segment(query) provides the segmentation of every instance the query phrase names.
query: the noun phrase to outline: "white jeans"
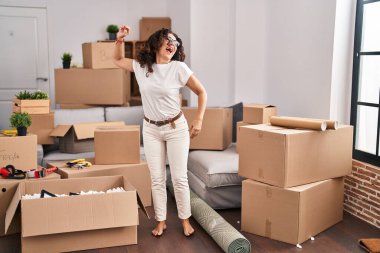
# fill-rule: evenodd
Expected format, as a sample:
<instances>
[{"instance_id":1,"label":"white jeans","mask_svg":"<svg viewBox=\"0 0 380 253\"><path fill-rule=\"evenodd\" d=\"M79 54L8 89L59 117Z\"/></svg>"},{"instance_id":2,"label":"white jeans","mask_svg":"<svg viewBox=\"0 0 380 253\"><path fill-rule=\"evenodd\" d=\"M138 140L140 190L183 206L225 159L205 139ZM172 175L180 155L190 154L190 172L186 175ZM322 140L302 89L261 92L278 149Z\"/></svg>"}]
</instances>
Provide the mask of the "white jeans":
<instances>
[{"instance_id":1,"label":"white jeans","mask_svg":"<svg viewBox=\"0 0 380 253\"><path fill-rule=\"evenodd\" d=\"M179 219L186 219L191 216L190 195L187 173L187 165L190 139L187 121L183 115L175 121L176 129L169 124L164 125L159 127L144 120L143 127L143 137L145 154L151 176L153 201L155 213L155 220L162 221L166 220L167 210L166 174L166 154L168 158L178 212Z\"/></svg>"}]
</instances>

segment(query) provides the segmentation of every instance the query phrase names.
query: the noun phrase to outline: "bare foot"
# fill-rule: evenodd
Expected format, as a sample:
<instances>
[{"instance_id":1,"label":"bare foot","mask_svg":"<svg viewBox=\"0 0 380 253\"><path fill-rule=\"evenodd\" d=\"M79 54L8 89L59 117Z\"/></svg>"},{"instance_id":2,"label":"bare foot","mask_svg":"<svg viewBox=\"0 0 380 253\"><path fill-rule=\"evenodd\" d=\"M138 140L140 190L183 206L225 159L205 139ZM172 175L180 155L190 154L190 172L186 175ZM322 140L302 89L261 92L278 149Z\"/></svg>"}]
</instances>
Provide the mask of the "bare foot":
<instances>
[{"instance_id":1,"label":"bare foot","mask_svg":"<svg viewBox=\"0 0 380 253\"><path fill-rule=\"evenodd\" d=\"M166 231L166 222L164 221L160 221L152 231L152 235L156 237L158 237L162 235L164 231L165 229Z\"/></svg>"},{"instance_id":2,"label":"bare foot","mask_svg":"<svg viewBox=\"0 0 380 253\"><path fill-rule=\"evenodd\" d=\"M182 224L183 228L184 235L188 237L192 235L195 232L189 221L189 219L181 219Z\"/></svg>"}]
</instances>

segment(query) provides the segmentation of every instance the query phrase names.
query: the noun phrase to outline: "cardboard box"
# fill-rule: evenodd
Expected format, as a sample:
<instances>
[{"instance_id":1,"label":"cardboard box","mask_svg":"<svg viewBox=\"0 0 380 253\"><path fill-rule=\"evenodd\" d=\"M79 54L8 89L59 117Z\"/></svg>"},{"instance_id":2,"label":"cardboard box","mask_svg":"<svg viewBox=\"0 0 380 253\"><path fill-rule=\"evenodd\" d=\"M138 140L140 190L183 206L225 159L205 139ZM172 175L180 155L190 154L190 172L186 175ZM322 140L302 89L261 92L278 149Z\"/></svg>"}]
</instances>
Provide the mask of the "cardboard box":
<instances>
[{"instance_id":1,"label":"cardboard box","mask_svg":"<svg viewBox=\"0 0 380 253\"><path fill-rule=\"evenodd\" d=\"M58 125L50 134L50 136L57 137L59 138L59 148L61 152L67 153L71 153L94 152L94 132L97 127L118 126L125 126L124 122L99 122L97 123L83 123L68 125Z\"/></svg>"},{"instance_id":2,"label":"cardboard box","mask_svg":"<svg viewBox=\"0 0 380 253\"><path fill-rule=\"evenodd\" d=\"M94 139L95 147L95 164L121 164L136 163L140 163L140 125L130 125L122 127L102 128L95 129Z\"/></svg>"},{"instance_id":3,"label":"cardboard box","mask_svg":"<svg viewBox=\"0 0 380 253\"><path fill-rule=\"evenodd\" d=\"M102 177L79 179L53 180L34 182L30 181L20 183L7 211L5 228L8 229L19 204L21 205L21 217L22 231L21 235L22 245L22 252L63 252L108 247L137 244L137 226L139 222L137 205L139 198L137 193L133 186L122 176ZM23 195L38 193L43 189L56 194L68 194L72 192L88 191L92 190L99 191L104 191L121 186L127 191L115 193L73 196L26 200L21 199ZM144 207L139 205L146 212Z\"/></svg>"},{"instance_id":4,"label":"cardboard box","mask_svg":"<svg viewBox=\"0 0 380 253\"><path fill-rule=\"evenodd\" d=\"M206 108L204 116L202 125L202 129L199 135L191 139L190 144L190 149L218 150L223 150L227 148L232 142L232 108ZM191 122L195 119L197 112L197 108L183 107L182 106L182 110L185 116L190 127Z\"/></svg>"},{"instance_id":5,"label":"cardboard box","mask_svg":"<svg viewBox=\"0 0 380 253\"><path fill-rule=\"evenodd\" d=\"M244 104L243 107L243 121L247 123L254 124L261 124L270 123L270 117L273 116L277 115L277 109L276 107L272 105L258 104Z\"/></svg>"},{"instance_id":6,"label":"cardboard box","mask_svg":"<svg viewBox=\"0 0 380 253\"><path fill-rule=\"evenodd\" d=\"M29 114L42 114L49 113L50 111L50 101L49 99L43 100L21 100L14 97L13 100L13 112L26 112Z\"/></svg>"},{"instance_id":7,"label":"cardboard box","mask_svg":"<svg viewBox=\"0 0 380 253\"><path fill-rule=\"evenodd\" d=\"M286 189L271 186L251 180L244 180L242 184L242 218L241 227L242 231L251 233L296 245L301 243L307 240L342 220L343 214L343 203L344 189L343 178L337 178Z\"/></svg>"},{"instance_id":8,"label":"cardboard box","mask_svg":"<svg viewBox=\"0 0 380 253\"><path fill-rule=\"evenodd\" d=\"M108 42L83 43L82 46L83 64L84 68L94 69L98 69L119 68L113 62L113 57L115 46L113 40ZM122 54L124 54L124 46L122 49Z\"/></svg>"},{"instance_id":9,"label":"cardboard box","mask_svg":"<svg viewBox=\"0 0 380 253\"><path fill-rule=\"evenodd\" d=\"M130 73L121 69L94 69L73 68L69 69L55 69L55 88L56 104L79 104L102 105L122 105L129 101L130 95Z\"/></svg>"},{"instance_id":10,"label":"cardboard box","mask_svg":"<svg viewBox=\"0 0 380 253\"><path fill-rule=\"evenodd\" d=\"M166 28L171 29L171 19L168 17L143 17L140 21L139 25L140 31L140 40L148 40L148 39L153 33L162 28Z\"/></svg>"},{"instance_id":11,"label":"cardboard box","mask_svg":"<svg viewBox=\"0 0 380 253\"><path fill-rule=\"evenodd\" d=\"M79 170L75 168L68 168L66 165L66 161L60 161L48 162L49 167L58 167L58 173L64 178L75 178L90 177L107 176L120 175L125 176L130 183L137 189L144 205L145 206L150 206L152 205L150 172L147 163L142 161L136 164L128 164L106 165L96 165L92 159L85 159L88 161L92 162L93 166L85 168Z\"/></svg>"},{"instance_id":12,"label":"cardboard box","mask_svg":"<svg viewBox=\"0 0 380 253\"><path fill-rule=\"evenodd\" d=\"M0 166L13 165L16 169L23 170L29 170L37 168L37 136L33 134L29 134L26 136L18 136L12 137L4 136L0 135Z\"/></svg>"},{"instance_id":13,"label":"cardboard box","mask_svg":"<svg viewBox=\"0 0 380 253\"><path fill-rule=\"evenodd\" d=\"M52 144L54 143L54 139L50 136L51 131L54 129L54 113L50 113L46 114L34 114L30 115L32 119L32 124L28 129L29 133L31 133L37 135L37 143L40 144Z\"/></svg>"},{"instance_id":14,"label":"cardboard box","mask_svg":"<svg viewBox=\"0 0 380 253\"><path fill-rule=\"evenodd\" d=\"M238 121L236 125L236 151L238 154L239 140L239 135L240 127L243 126L248 125L250 124L242 121Z\"/></svg>"},{"instance_id":15,"label":"cardboard box","mask_svg":"<svg viewBox=\"0 0 380 253\"><path fill-rule=\"evenodd\" d=\"M60 179L60 175L55 173L49 173L46 177L37 179L26 179L22 180L16 179L0 179L0 236L5 236L5 219L6 211L13 197L20 182L23 182L29 180L35 181L39 181L55 179ZM7 235L18 233L21 231L20 221L18 212L18 219L14 219L10 226L9 231L8 229Z\"/></svg>"},{"instance_id":16,"label":"cardboard box","mask_svg":"<svg viewBox=\"0 0 380 253\"><path fill-rule=\"evenodd\" d=\"M281 187L290 187L342 176L350 174L352 169L352 152L353 130L353 126L341 126L336 130L316 131L310 130L290 129L274 126L261 124L261 125L240 126L239 141L239 175L248 178L269 184Z\"/></svg>"}]
</instances>

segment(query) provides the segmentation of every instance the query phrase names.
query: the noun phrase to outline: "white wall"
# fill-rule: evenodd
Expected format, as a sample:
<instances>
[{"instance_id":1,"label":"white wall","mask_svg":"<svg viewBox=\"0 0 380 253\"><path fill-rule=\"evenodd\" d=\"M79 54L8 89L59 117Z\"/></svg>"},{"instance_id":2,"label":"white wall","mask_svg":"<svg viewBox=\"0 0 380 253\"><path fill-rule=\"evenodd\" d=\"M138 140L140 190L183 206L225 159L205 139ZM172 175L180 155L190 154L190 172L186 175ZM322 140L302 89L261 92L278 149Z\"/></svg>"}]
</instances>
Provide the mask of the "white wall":
<instances>
[{"instance_id":1,"label":"white wall","mask_svg":"<svg viewBox=\"0 0 380 253\"><path fill-rule=\"evenodd\" d=\"M341 122L348 123L351 85L351 78L355 9L355 0L295 0L291 1L269 0L236 0L236 56L235 101L267 103L277 105L280 115L336 119Z\"/></svg>"},{"instance_id":2,"label":"white wall","mask_svg":"<svg viewBox=\"0 0 380 253\"><path fill-rule=\"evenodd\" d=\"M106 28L108 24L118 24L116 25L126 24L131 26L131 33L128 40L139 40L139 21L141 17L146 16L159 17L168 15L168 9L167 0L66 0L47 0L48 14L48 26L50 49L50 60L51 72L50 93L53 98L55 93L54 80L54 68L61 68L62 64L60 58L63 52L70 51L73 55L72 63L77 63L82 64L82 51L81 47L82 43L106 39L108 35Z\"/></svg>"},{"instance_id":3,"label":"white wall","mask_svg":"<svg viewBox=\"0 0 380 253\"><path fill-rule=\"evenodd\" d=\"M235 91L235 102L245 101L246 103L251 102L255 102L260 103L271 102L266 100L266 86L267 48L266 44L267 28L267 17L268 13L267 8L267 0L236 0L236 34L235 53L236 57L235 62L235 79L234 83Z\"/></svg>"},{"instance_id":4,"label":"white wall","mask_svg":"<svg viewBox=\"0 0 380 253\"><path fill-rule=\"evenodd\" d=\"M190 41L191 67L197 77L205 87L208 94L208 106L227 106L232 104L234 99L234 71L235 67L234 60L235 26L235 0L191 0L190 17ZM191 106L197 105L197 98L192 94L191 101Z\"/></svg>"}]
</instances>

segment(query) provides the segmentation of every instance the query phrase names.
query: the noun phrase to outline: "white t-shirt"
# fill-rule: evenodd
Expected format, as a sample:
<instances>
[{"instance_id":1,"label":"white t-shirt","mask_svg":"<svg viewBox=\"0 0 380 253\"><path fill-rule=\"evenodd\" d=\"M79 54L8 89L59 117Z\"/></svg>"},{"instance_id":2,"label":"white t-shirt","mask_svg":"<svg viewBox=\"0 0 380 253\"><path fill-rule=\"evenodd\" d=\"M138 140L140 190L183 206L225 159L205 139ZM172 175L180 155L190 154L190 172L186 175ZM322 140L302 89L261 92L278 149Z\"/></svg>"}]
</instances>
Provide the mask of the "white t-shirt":
<instances>
[{"instance_id":1,"label":"white t-shirt","mask_svg":"<svg viewBox=\"0 0 380 253\"><path fill-rule=\"evenodd\" d=\"M133 60L133 67L140 91L142 99L143 108L145 116L150 119L155 121L159 121L174 117L180 112L181 102L179 99L179 90L186 85L189 78L193 73L190 69L184 62L176 61L172 61L167 64L152 64L153 73L149 73L148 77L146 76L147 68L141 68L140 64L135 60Z\"/></svg>"}]
</instances>

